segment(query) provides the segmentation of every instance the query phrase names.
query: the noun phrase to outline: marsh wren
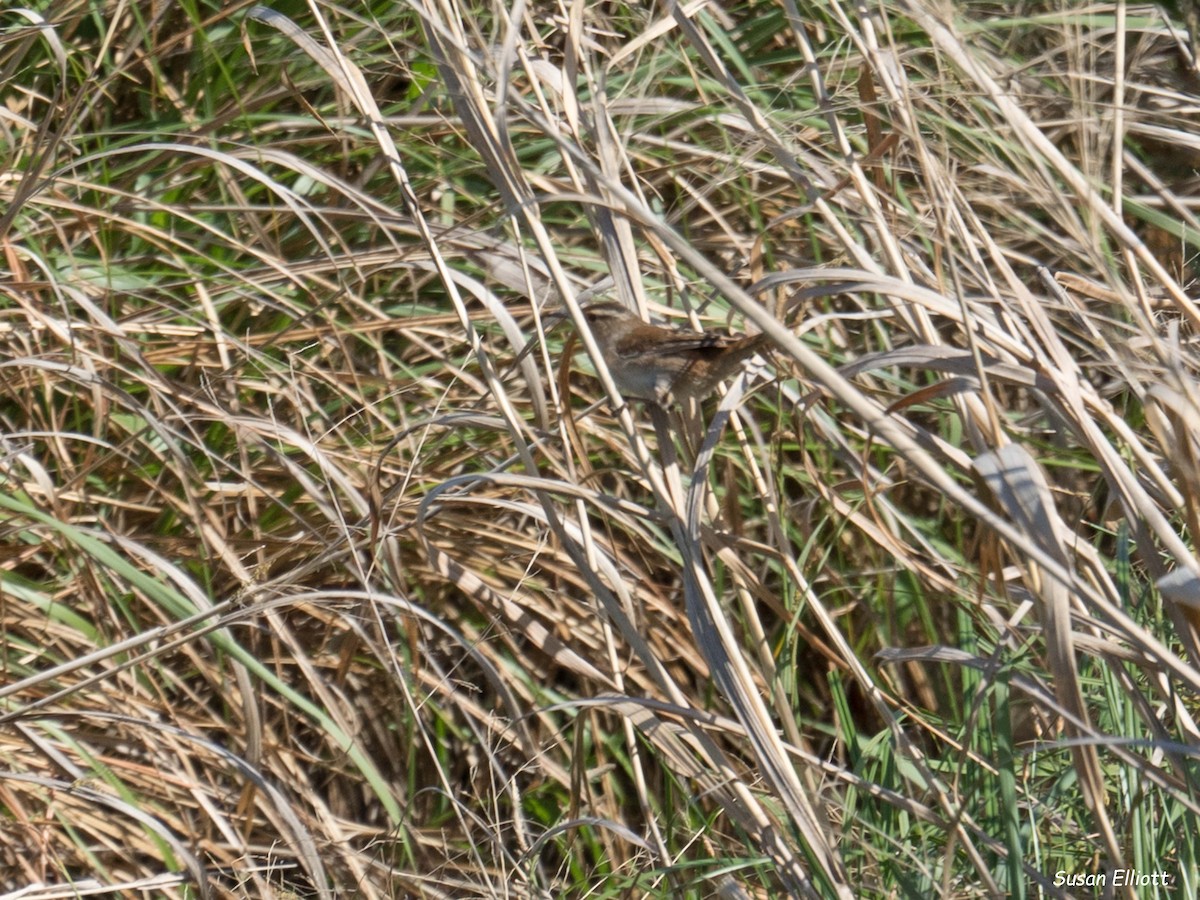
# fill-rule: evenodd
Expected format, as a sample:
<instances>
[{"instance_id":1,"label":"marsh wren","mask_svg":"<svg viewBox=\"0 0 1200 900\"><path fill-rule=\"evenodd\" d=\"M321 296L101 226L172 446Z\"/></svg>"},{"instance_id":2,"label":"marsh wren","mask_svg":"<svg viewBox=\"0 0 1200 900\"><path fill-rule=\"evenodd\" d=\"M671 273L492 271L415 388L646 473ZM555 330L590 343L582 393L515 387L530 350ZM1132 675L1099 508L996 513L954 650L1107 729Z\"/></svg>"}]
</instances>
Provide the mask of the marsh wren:
<instances>
[{"instance_id":1,"label":"marsh wren","mask_svg":"<svg viewBox=\"0 0 1200 900\"><path fill-rule=\"evenodd\" d=\"M766 334L731 336L708 332L683 331L647 324L619 303L607 301L588 304L582 311L615 384L626 397L652 401L662 406L691 400L702 401L724 380L732 376L746 359L754 355L767 341ZM565 318L566 313L554 313L554 317Z\"/></svg>"}]
</instances>

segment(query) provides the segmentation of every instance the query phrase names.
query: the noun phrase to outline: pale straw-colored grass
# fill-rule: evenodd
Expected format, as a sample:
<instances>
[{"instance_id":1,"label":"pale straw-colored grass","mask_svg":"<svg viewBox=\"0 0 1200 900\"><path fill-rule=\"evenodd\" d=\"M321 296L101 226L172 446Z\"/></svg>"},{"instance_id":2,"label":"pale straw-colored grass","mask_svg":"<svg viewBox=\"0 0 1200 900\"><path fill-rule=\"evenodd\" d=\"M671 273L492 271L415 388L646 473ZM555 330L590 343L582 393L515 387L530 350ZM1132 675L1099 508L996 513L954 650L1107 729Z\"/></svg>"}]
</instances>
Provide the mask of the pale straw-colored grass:
<instances>
[{"instance_id":1,"label":"pale straw-colored grass","mask_svg":"<svg viewBox=\"0 0 1200 900\"><path fill-rule=\"evenodd\" d=\"M1055 875L1166 870L1173 882L1135 896L1194 895L1198 876L1195 786L1200 412L1190 260L1199 235L1191 189L1198 79L1183 63L1187 41L1148 7L1105 6L1083 11L932 4L691 7L390 5L172 10L82 1L4 15L4 239L0 643L3 648L0 896L48 897L83 889L226 897L893 896L1070 896ZM678 324L768 332L773 350L695 418L621 402L588 331L548 330L543 315L601 293Z\"/></svg>"}]
</instances>

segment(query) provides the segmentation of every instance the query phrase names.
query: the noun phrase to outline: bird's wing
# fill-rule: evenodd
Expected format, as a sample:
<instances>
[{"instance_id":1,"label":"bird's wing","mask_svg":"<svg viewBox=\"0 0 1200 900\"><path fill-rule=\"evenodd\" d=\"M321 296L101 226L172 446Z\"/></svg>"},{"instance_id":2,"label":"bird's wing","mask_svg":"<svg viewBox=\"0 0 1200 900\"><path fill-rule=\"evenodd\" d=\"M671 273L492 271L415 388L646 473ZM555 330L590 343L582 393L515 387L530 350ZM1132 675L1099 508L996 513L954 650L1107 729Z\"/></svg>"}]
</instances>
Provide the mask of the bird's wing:
<instances>
[{"instance_id":1,"label":"bird's wing","mask_svg":"<svg viewBox=\"0 0 1200 900\"><path fill-rule=\"evenodd\" d=\"M659 356L677 354L692 351L707 351L718 350L737 342L739 338L717 333L680 332L666 333L651 349L643 349L622 355L627 358L634 356Z\"/></svg>"}]
</instances>

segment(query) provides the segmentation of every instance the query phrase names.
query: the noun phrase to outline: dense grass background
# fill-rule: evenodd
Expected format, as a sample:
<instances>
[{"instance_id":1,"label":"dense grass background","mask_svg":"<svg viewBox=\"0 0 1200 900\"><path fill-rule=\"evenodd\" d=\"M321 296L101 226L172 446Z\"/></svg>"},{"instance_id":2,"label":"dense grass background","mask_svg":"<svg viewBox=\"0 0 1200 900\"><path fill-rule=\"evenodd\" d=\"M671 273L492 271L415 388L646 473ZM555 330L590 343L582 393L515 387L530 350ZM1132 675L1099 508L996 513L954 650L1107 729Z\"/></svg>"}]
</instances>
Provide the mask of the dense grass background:
<instances>
[{"instance_id":1,"label":"dense grass background","mask_svg":"<svg viewBox=\"0 0 1200 900\"><path fill-rule=\"evenodd\" d=\"M250 3L63 0L0 11L0 341L0 890L4 896L371 897L1054 897L1099 895L1079 879L1165 872L1170 883L1116 889L1116 897L1194 897L1200 889L1200 643L1200 404L1195 277L1199 89L1184 8L1046 3L712 4ZM601 292L678 325L769 332L773 351L700 416L669 418L608 396L607 373L542 315Z\"/></svg>"}]
</instances>

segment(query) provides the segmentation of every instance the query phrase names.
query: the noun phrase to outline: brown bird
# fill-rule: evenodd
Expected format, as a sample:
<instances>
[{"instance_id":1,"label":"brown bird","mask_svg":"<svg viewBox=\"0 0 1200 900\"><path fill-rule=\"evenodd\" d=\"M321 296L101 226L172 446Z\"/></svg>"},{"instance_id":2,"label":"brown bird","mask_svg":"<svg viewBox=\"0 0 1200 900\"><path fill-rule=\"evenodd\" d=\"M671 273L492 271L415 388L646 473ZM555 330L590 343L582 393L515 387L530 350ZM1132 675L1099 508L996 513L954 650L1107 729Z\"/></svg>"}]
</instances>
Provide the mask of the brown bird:
<instances>
[{"instance_id":1,"label":"brown bird","mask_svg":"<svg viewBox=\"0 0 1200 900\"><path fill-rule=\"evenodd\" d=\"M627 397L652 401L663 406L690 400L702 401L714 391L718 384L733 375L745 360L755 354L768 341L765 334L733 336L709 332L684 331L647 324L619 303L607 301L583 306L583 313L616 386ZM554 317L567 317L561 312Z\"/></svg>"}]
</instances>

